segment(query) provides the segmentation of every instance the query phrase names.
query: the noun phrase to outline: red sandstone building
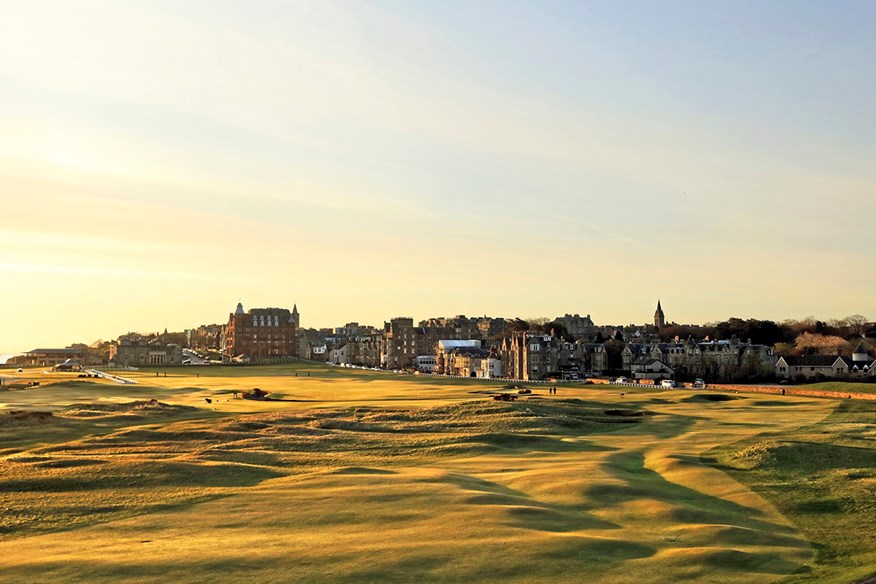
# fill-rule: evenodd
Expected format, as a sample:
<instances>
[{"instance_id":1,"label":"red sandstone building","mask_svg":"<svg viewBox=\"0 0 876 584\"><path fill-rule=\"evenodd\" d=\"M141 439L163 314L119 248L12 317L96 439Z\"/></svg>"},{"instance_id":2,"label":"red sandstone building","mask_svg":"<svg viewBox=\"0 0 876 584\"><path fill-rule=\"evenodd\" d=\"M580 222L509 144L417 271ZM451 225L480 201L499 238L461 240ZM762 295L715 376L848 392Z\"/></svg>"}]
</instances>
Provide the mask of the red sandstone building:
<instances>
[{"instance_id":1,"label":"red sandstone building","mask_svg":"<svg viewBox=\"0 0 876 584\"><path fill-rule=\"evenodd\" d=\"M299 324L299 316L296 305L292 310L277 308L255 308L245 313L243 306L239 303L234 313L230 314L225 334L224 356L230 360L240 360L248 358L255 360L273 357L292 356L296 355L296 345L295 334Z\"/></svg>"}]
</instances>

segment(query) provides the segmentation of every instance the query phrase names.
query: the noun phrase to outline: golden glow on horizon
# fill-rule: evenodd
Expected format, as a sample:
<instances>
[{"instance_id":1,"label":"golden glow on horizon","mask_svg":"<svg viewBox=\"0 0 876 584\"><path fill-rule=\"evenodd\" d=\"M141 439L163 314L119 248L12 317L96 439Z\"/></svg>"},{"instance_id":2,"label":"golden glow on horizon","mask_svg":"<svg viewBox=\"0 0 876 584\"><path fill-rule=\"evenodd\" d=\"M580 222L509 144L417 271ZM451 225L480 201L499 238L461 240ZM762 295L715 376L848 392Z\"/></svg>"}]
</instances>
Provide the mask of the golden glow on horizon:
<instances>
[{"instance_id":1,"label":"golden glow on horizon","mask_svg":"<svg viewBox=\"0 0 876 584\"><path fill-rule=\"evenodd\" d=\"M459 313L533 317L589 312L598 323L648 321L657 295L664 299L669 320L699 322L736 316L774 318L868 313L876 283L866 266L874 241L869 219L876 210L870 150L860 139L771 118L769 125L697 103L649 86L651 71L640 46L607 57L598 41L581 34L567 40L580 71L573 75L520 63L509 69L501 53L423 16L415 6L395 12L373 4L286 6L274 14L224 2L162 7L88 0L77 5L12 3L0 25L0 267L4 305L13 307L0 330L0 352L106 338L132 330L180 329L225 320L239 297L251 306L300 304L304 326L336 326L352 320L376 325L401 313L418 319ZM707 78L713 70L693 60L686 65ZM736 67L716 65L718 73L739 74ZM499 38L512 51L518 40ZM826 195L838 211L826 213Z\"/></svg>"}]
</instances>

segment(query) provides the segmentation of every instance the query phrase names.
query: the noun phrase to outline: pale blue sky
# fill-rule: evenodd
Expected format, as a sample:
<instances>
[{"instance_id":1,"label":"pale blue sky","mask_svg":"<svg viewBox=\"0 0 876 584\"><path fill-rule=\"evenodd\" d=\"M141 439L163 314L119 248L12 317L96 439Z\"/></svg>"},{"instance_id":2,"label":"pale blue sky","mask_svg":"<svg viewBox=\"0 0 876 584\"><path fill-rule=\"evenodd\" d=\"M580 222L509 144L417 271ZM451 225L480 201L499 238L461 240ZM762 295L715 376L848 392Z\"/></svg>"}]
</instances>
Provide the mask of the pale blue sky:
<instances>
[{"instance_id":1,"label":"pale blue sky","mask_svg":"<svg viewBox=\"0 0 876 584\"><path fill-rule=\"evenodd\" d=\"M81 1L77 2L0 2L0 196L7 220L0 224L3 280L30 284L4 287L4 303L19 308L0 332L0 350L111 336L131 330L176 329L225 319L239 297L249 306L300 304L306 326L333 326L352 319L375 324L402 313L417 318L458 313L535 316L590 312L597 322L644 322L659 294L671 320L690 322L746 315L774 319L871 313L876 284L870 263L876 210L876 78L874 74L876 4L865 2L166 2ZM52 301L60 285L76 307Z\"/></svg>"}]
</instances>

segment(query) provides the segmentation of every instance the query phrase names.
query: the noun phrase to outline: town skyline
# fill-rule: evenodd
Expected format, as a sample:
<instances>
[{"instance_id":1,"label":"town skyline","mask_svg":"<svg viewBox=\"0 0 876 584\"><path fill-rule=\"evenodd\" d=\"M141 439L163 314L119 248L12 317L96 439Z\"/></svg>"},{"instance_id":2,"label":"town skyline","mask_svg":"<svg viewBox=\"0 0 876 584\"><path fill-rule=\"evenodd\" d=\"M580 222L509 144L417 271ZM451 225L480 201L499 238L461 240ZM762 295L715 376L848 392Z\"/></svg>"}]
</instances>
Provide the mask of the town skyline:
<instances>
[{"instance_id":1,"label":"town skyline","mask_svg":"<svg viewBox=\"0 0 876 584\"><path fill-rule=\"evenodd\" d=\"M302 329L332 329L352 322L379 328L395 317L412 317L415 323L425 319L463 315L473 318L484 316L530 320L545 319L550 320L570 314L591 317L596 326L616 326L623 327L631 325L649 326L653 323L655 306L659 301L666 314L666 324L699 325L724 321L732 318L769 320L777 323L812 318L826 322L836 319L843 319L861 311L829 316L813 314L775 318L745 314L736 314L699 321L676 318L673 311L667 308L663 298L656 298L649 309L644 309L641 318L615 320L599 318L597 314L587 310L562 310L554 314L512 314L495 311L477 312L465 312L435 311L427 313L407 313L389 314L369 320L365 318L341 318L324 322L310 322L306 309L302 310L297 302L288 303L288 307L297 306L303 315ZM83 327L78 334L71 326L57 326L53 331L36 331L23 335L8 334L9 329L4 328L0 334L0 356L11 356L39 347L65 347L73 343L90 344L97 341L112 341L120 335L129 333L150 334L163 331L180 332L203 325L214 324L224 326L234 309L234 305L230 311L211 318L187 322L158 323L153 314L144 315L140 326L121 326L96 336L86 334L87 327ZM245 310L253 308L287 307L279 303L246 304L241 298ZM30 339L31 342L15 343L15 339ZM71 331L68 335L61 331Z\"/></svg>"}]
</instances>

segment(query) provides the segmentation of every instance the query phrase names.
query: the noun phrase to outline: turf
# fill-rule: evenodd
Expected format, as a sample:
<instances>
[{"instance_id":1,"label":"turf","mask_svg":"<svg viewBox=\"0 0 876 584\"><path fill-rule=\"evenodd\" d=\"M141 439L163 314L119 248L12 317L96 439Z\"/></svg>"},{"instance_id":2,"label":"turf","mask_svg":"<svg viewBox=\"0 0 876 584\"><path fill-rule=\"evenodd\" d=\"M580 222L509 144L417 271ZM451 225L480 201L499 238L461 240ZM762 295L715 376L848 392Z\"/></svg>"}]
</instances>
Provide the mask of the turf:
<instances>
[{"instance_id":1,"label":"turf","mask_svg":"<svg viewBox=\"0 0 876 584\"><path fill-rule=\"evenodd\" d=\"M4 411L51 411L53 415L0 427L0 571L12 581L183 582L413 582L642 582L767 582L810 574L857 577L872 560L850 552L823 570L821 541L771 491L745 477L789 470L762 466L777 457L791 469L825 453L814 449L789 458L781 448L761 456L756 444L809 428L825 428L825 444L843 446L842 457L856 456L860 445L834 440L828 432L852 422L828 417L839 402L787 396L779 399L740 395L718 403L686 390L620 392L609 386L560 386L557 397L534 385L534 395L510 403L490 399L504 384L337 369L303 362L279 366L185 368L125 373L140 383L121 385L63 380L35 389L3 393ZM256 387L270 392L268 402L233 399L233 394ZM865 486L873 463L856 466L846 480ZM848 504L827 501L819 517L851 513ZM750 452L729 464L715 448ZM855 427L867 437L874 424L858 421Z\"/></svg>"},{"instance_id":2,"label":"turf","mask_svg":"<svg viewBox=\"0 0 876 584\"><path fill-rule=\"evenodd\" d=\"M834 381L832 382L823 382L819 383L802 385L801 388L822 391L827 391L845 393L862 393L871 394L876 393L876 384L871 383Z\"/></svg>"},{"instance_id":3,"label":"turf","mask_svg":"<svg viewBox=\"0 0 876 584\"><path fill-rule=\"evenodd\" d=\"M782 513L797 525L816 550L815 559L786 582L831 582L842 583L865 579L876 574L876 403L848 401L841 403L831 415L816 424L758 437L717 449L711 453L730 474L776 504Z\"/></svg>"}]
</instances>

